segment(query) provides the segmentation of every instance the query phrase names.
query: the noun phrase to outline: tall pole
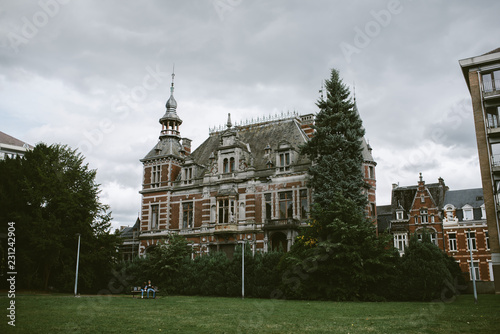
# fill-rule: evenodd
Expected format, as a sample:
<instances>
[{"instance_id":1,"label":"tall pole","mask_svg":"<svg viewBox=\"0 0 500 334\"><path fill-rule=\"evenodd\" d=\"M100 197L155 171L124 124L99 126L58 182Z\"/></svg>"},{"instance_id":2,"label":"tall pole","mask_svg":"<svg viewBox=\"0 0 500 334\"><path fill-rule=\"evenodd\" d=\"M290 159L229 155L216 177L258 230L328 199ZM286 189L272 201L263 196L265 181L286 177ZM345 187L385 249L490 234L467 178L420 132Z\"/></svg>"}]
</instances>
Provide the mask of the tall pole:
<instances>
[{"instance_id":1,"label":"tall pole","mask_svg":"<svg viewBox=\"0 0 500 334\"><path fill-rule=\"evenodd\" d=\"M77 290L78 276L79 262L80 244L80 233L77 233L78 237L78 244L77 253L76 270L75 281L74 294L75 298L77 295Z\"/></svg>"},{"instance_id":2,"label":"tall pole","mask_svg":"<svg viewBox=\"0 0 500 334\"><path fill-rule=\"evenodd\" d=\"M474 301L476 305L477 303L477 296L476 285L475 268L473 260L472 245L471 234L471 230L469 227L468 232L468 243L470 254L471 266L470 266L472 281L473 281L473 285Z\"/></svg>"},{"instance_id":3,"label":"tall pole","mask_svg":"<svg viewBox=\"0 0 500 334\"><path fill-rule=\"evenodd\" d=\"M242 299L244 299L244 258L245 246L245 242L243 242L242 245Z\"/></svg>"}]
</instances>

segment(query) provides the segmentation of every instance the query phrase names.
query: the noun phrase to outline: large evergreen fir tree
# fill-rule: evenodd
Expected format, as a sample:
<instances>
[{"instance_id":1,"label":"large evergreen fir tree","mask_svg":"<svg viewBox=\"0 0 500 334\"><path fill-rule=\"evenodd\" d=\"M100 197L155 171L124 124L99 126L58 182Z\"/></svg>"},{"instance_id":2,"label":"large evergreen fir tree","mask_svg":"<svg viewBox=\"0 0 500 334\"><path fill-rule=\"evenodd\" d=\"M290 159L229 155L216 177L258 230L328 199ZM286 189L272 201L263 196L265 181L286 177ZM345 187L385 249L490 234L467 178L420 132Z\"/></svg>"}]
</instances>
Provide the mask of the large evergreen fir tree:
<instances>
[{"instance_id":1,"label":"large evergreen fir tree","mask_svg":"<svg viewBox=\"0 0 500 334\"><path fill-rule=\"evenodd\" d=\"M302 153L308 155L313 162L313 166L308 170L311 176L311 185L314 190L313 201L322 207L329 207L336 193L353 200L362 210L366 204L366 198L362 192L365 185L361 167L363 161L362 152L362 142L364 131L360 117L351 99L349 90L342 81L337 70L332 69L330 79L325 81L326 98L317 101L317 105L320 110L316 117L314 137L302 147Z\"/></svg>"},{"instance_id":2,"label":"large evergreen fir tree","mask_svg":"<svg viewBox=\"0 0 500 334\"><path fill-rule=\"evenodd\" d=\"M349 90L343 83L337 70L332 69L330 79L326 81L326 99L321 99L316 103L320 110L316 117L315 132L314 137L302 147L301 153L309 155L313 163L309 171L311 177L310 184L313 189L313 205L309 226L301 231L291 250L282 262L282 267L285 271L283 288L290 298L319 298L339 300L370 299L380 296L388 273L394 267L396 259L392 250L386 248L388 239L376 237L375 225L365 215L366 197L364 193L365 185L362 169L362 141L364 133L361 120L351 99Z\"/></svg>"}]
</instances>

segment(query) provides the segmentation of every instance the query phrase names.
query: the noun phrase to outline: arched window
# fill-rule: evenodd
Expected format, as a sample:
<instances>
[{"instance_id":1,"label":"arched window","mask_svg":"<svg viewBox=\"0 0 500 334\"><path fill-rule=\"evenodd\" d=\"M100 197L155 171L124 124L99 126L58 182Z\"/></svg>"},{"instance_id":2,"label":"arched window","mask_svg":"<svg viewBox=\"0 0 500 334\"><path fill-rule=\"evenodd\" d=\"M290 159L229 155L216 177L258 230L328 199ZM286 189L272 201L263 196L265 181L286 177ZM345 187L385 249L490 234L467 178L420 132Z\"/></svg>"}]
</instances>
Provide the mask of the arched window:
<instances>
[{"instance_id":1,"label":"arched window","mask_svg":"<svg viewBox=\"0 0 500 334\"><path fill-rule=\"evenodd\" d=\"M229 163L227 158L226 157L223 161L223 173L229 173Z\"/></svg>"},{"instance_id":2,"label":"arched window","mask_svg":"<svg viewBox=\"0 0 500 334\"><path fill-rule=\"evenodd\" d=\"M229 172L234 172L235 170L235 161L234 157L231 157L230 159Z\"/></svg>"}]
</instances>

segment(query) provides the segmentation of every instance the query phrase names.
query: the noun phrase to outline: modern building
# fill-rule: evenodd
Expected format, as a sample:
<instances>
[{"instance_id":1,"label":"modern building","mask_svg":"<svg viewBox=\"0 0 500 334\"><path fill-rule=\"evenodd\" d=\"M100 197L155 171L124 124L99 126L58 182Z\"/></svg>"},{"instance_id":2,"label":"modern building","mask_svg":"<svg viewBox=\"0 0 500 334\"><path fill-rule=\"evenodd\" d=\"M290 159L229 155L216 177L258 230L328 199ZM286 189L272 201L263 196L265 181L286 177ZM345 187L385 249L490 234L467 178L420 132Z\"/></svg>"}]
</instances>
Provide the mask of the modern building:
<instances>
[{"instance_id":1,"label":"modern building","mask_svg":"<svg viewBox=\"0 0 500 334\"><path fill-rule=\"evenodd\" d=\"M393 185L391 205L378 207L380 224L387 226L385 231L393 235L394 246L403 255L412 235L417 234L418 237L425 230L430 234L432 242L449 255L454 257L461 267L462 272L469 272L470 279L473 268L476 281L494 281L494 275L491 261L489 232L482 188L458 190L449 190L443 179L439 178L437 183L426 184L421 174L418 183L413 186L405 186ZM472 266L469 247L472 249L473 259Z\"/></svg>"},{"instance_id":2,"label":"modern building","mask_svg":"<svg viewBox=\"0 0 500 334\"><path fill-rule=\"evenodd\" d=\"M500 48L485 54L465 59L459 61L465 80L471 96L481 176L488 230L493 273L495 277L500 277L499 213L500 209L499 193L500 189L500 128L499 123L500 101ZM495 292L500 294L500 280L495 280Z\"/></svg>"},{"instance_id":3,"label":"modern building","mask_svg":"<svg viewBox=\"0 0 500 334\"><path fill-rule=\"evenodd\" d=\"M4 159L7 157L14 158L18 156L24 156L26 151L32 148L32 146L24 142L5 133L0 131L0 160Z\"/></svg>"},{"instance_id":4,"label":"modern building","mask_svg":"<svg viewBox=\"0 0 500 334\"><path fill-rule=\"evenodd\" d=\"M231 257L238 243L247 242L253 252L266 252L273 249L289 250L298 232L298 226L306 224L311 204L311 190L308 186L308 171L311 161L299 153L299 148L313 136L314 114L289 113L261 118L234 126L229 115L225 127L210 129L208 138L195 150L191 151L191 140L181 137L180 127L183 122L177 113L177 103L173 95L174 86L172 81L171 94L166 104L166 112L159 120L161 127L159 141L141 161L143 165L142 196L140 239L140 253L144 254L169 234L184 235L192 245L195 254L202 254L221 250ZM365 190L369 203L366 210L376 224L375 165L369 145L363 140L363 165L367 186Z\"/></svg>"}]
</instances>

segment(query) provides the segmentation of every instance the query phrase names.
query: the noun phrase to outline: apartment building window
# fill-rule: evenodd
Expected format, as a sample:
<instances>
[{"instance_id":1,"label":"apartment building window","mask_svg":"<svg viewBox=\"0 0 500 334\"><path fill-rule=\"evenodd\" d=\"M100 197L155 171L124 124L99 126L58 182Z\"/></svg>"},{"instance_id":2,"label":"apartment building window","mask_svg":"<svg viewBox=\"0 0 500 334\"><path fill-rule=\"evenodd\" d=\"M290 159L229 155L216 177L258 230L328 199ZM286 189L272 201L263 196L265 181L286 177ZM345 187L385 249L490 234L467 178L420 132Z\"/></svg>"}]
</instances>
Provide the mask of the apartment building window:
<instances>
[{"instance_id":1,"label":"apartment building window","mask_svg":"<svg viewBox=\"0 0 500 334\"><path fill-rule=\"evenodd\" d=\"M491 92L496 90L500 90L500 70L498 70L493 72L485 74L482 75L484 92Z\"/></svg>"},{"instance_id":2,"label":"apartment building window","mask_svg":"<svg viewBox=\"0 0 500 334\"><path fill-rule=\"evenodd\" d=\"M479 265L479 261L473 261L471 266L471 262L469 262L469 268L470 278L472 281L473 277L475 280L480 280L480 274ZM473 271L474 273L474 278L472 275Z\"/></svg>"},{"instance_id":3,"label":"apartment building window","mask_svg":"<svg viewBox=\"0 0 500 334\"><path fill-rule=\"evenodd\" d=\"M399 220L403 220L403 212L402 210L398 210L397 212L396 210L396 219Z\"/></svg>"},{"instance_id":4,"label":"apartment building window","mask_svg":"<svg viewBox=\"0 0 500 334\"><path fill-rule=\"evenodd\" d=\"M182 228L186 229L188 228L192 228L193 226L193 205L192 201L187 203L183 203L182 205L183 215Z\"/></svg>"},{"instance_id":5,"label":"apartment building window","mask_svg":"<svg viewBox=\"0 0 500 334\"><path fill-rule=\"evenodd\" d=\"M300 210L301 218L306 219L304 218L308 218L308 204L307 191L306 189L302 189L299 193L300 199Z\"/></svg>"},{"instance_id":6,"label":"apartment building window","mask_svg":"<svg viewBox=\"0 0 500 334\"><path fill-rule=\"evenodd\" d=\"M489 107L487 108L486 109L487 119L487 123L489 128L495 128L499 127L500 123L499 122L499 111L500 107Z\"/></svg>"},{"instance_id":7,"label":"apartment building window","mask_svg":"<svg viewBox=\"0 0 500 334\"><path fill-rule=\"evenodd\" d=\"M152 165L151 179L152 187L155 188L160 186L161 178L161 166L157 165L153 166Z\"/></svg>"},{"instance_id":8,"label":"apartment building window","mask_svg":"<svg viewBox=\"0 0 500 334\"><path fill-rule=\"evenodd\" d=\"M153 205L151 205L151 219L150 223L151 229L158 229L159 223L159 205L157 204Z\"/></svg>"},{"instance_id":9,"label":"apartment building window","mask_svg":"<svg viewBox=\"0 0 500 334\"><path fill-rule=\"evenodd\" d=\"M234 216L235 210L235 199L231 198L222 198L218 200L218 223L223 224L227 223L234 222L235 218Z\"/></svg>"},{"instance_id":10,"label":"apartment building window","mask_svg":"<svg viewBox=\"0 0 500 334\"><path fill-rule=\"evenodd\" d=\"M375 177L375 170L373 166L369 166L369 170L368 168L369 173L369 177L370 179L374 179Z\"/></svg>"},{"instance_id":11,"label":"apartment building window","mask_svg":"<svg viewBox=\"0 0 500 334\"><path fill-rule=\"evenodd\" d=\"M456 233L448 233L449 249L449 251L457 251L457 244Z\"/></svg>"},{"instance_id":12,"label":"apartment building window","mask_svg":"<svg viewBox=\"0 0 500 334\"><path fill-rule=\"evenodd\" d=\"M426 209L422 209L420 210L421 218L421 222L424 223L428 223L428 210Z\"/></svg>"},{"instance_id":13,"label":"apartment building window","mask_svg":"<svg viewBox=\"0 0 500 334\"><path fill-rule=\"evenodd\" d=\"M407 234L403 233L397 233L399 234L394 234L394 247L398 249L400 253L404 253L406 245L407 245Z\"/></svg>"},{"instance_id":14,"label":"apartment building window","mask_svg":"<svg viewBox=\"0 0 500 334\"><path fill-rule=\"evenodd\" d=\"M427 230L428 235L429 233L430 240L433 244L437 245L437 240L436 233L431 230L432 231ZM423 233L421 229L420 231L417 232L417 237L419 241L422 241L423 237Z\"/></svg>"},{"instance_id":15,"label":"apartment building window","mask_svg":"<svg viewBox=\"0 0 500 334\"><path fill-rule=\"evenodd\" d=\"M286 191L288 192L283 192L279 193L279 217L280 219L293 218L293 192L291 191Z\"/></svg>"},{"instance_id":16,"label":"apartment building window","mask_svg":"<svg viewBox=\"0 0 500 334\"><path fill-rule=\"evenodd\" d=\"M467 249L477 250L476 241L476 237L475 232L471 232L473 231L469 232L466 232L467 242ZM469 248L470 247L472 248Z\"/></svg>"},{"instance_id":17,"label":"apartment building window","mask_svg":"<svg viewBox=\"0 0 500 334\"><path fill-rule=\"evenodd\" d=\"M462 208L463 212L463 220L473 220L473 208L469 205L467 205Z\"/></svg>"},{"instance_id":18,"label":"apartment building window","mask_svg":"<svg viewBox=\"0 0 500 334\"><path fill-rule=\"evenodd\" d=\"M486 219L486 213L485 206L483 203L480 208L481 208L481 219Z\"/></svg>"},{"instance_id":19,"label":"apartment building window","mask_svg":"<svg viewBox=\"0 0 500 334\"><path fill-rule=\"evenodd\" d=\"M488 231L484 231L485 239L485 243L487 251L488 250L490 249L489 235Z\"/></svg>"}]
</instances>

